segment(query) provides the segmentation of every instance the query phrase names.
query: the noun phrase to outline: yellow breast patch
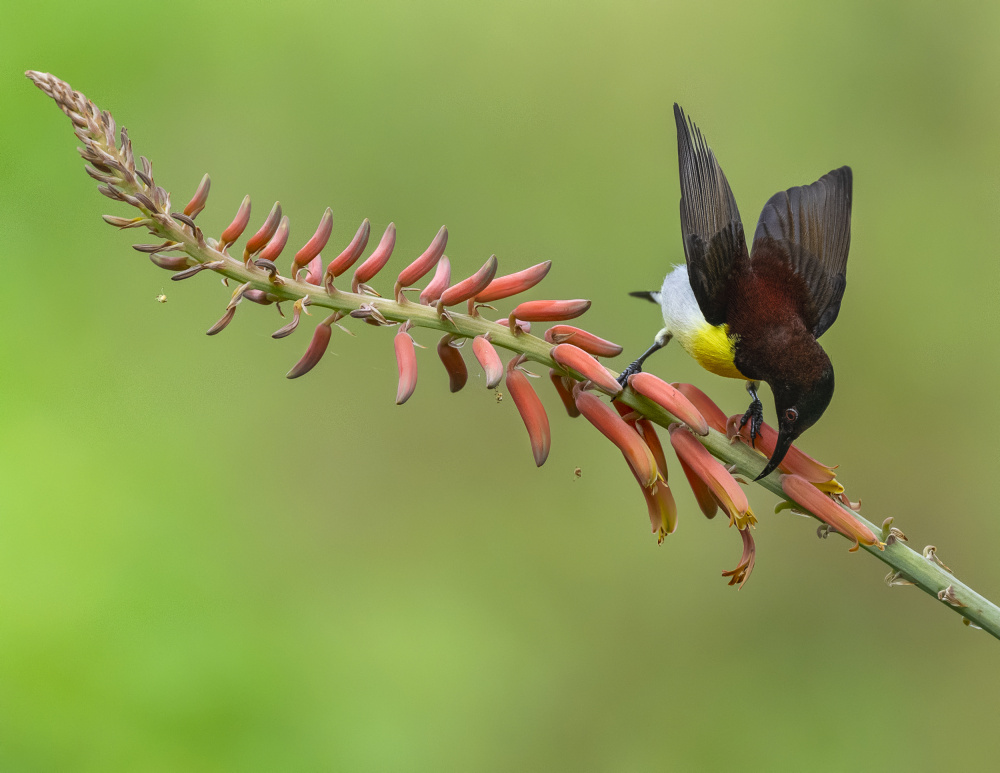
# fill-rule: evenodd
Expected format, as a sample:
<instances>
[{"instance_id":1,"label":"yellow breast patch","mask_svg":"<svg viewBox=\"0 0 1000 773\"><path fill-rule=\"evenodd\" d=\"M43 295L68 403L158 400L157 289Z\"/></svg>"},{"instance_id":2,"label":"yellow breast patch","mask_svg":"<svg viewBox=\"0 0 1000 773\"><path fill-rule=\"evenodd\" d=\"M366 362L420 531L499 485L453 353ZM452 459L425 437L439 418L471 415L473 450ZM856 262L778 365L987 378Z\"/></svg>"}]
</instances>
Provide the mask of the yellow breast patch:
<instances>
[{"instance_id":1,"label":"yellow breast patch","mask_svg":"<svg viewBox=\"0 0 1000 773\"><path fill-rule=\"evenodd\" d=\"M686 351L706 369L720 376L749 380L736 367L734 363L736 337L729 334L728 325L714 326L706 323L693 334L680 342Z\"/></svg>"}]
</instances>

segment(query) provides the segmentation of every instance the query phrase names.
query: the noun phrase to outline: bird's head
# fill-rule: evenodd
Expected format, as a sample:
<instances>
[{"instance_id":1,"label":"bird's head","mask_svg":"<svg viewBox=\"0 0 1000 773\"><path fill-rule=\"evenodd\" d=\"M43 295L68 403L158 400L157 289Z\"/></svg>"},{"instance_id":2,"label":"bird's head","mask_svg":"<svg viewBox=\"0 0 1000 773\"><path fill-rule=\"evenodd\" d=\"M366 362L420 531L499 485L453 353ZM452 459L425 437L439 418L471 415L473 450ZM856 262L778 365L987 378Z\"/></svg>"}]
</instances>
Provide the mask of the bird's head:
<instances>
[{"instance_id":1,"label":"bird's head","mask_svg":"<svg viewBox=\"0 0 1000 773\"><path fill-rule=\"evenodd\" d=\"M770 383L774 395L776 412L778 419L778 436L774 451L769 461L756 480L760 480L777 468L796 439L822 416L831 401L834 389L834 372L828 358L824 354L825 365L815 376L795 381L775 381Z\"/></svg>"}]
</instances>

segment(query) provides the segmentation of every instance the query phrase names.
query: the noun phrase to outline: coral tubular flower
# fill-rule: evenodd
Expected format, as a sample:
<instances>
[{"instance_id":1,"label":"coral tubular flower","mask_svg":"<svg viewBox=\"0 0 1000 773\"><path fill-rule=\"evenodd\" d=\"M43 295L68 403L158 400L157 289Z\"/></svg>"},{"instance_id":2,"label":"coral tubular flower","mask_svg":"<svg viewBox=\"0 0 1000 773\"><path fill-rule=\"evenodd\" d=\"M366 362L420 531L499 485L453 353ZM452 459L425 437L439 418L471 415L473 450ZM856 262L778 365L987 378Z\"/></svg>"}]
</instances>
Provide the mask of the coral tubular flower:
<instances>
[{"instance_id":1,"label":"coral tubular flower","mask_svg":"<svg viewBox=\"0 0 1000 773\"><path fill-rule=\"evenodd\" d=\"M439 341L436 352L449 375L451 393L459 392L467 383L468 371L460 350L454 343L457 339L454 335L446 334Z\"/></svg>"},{"instance_id":2,"label":"coral tubular flower","mask_svg":"<svg viewBox=\"0 0 1000 773\"><path fill-rule=\"evenodd\" d=\"M473 275L459 282L445 290L437 301L439 311L445 307L452 306L475 297L480 292L491 282L497 270L498 262L496 256L492 255L480 269Z\"/></svg>"},{"instance_id":3,"label":"coral tubular flower","mask_svg":"<svg viewBox=\"0 0 1000 773\"><path fill-rule=\"evenodd\" d=\"M486 303L507 298L525 291L537 285L547 274L551 267L551 261L544 262L515 273L493 279L484 290L477 294L474 299L479 303Z\"/></svg>"},{"instance_id":4,"label":"coral tubular flower","mask_svg":"<svg viewBox=\"0 0 1000 773\"><path fill-rule=\"evenodd\" d=\"M616 396L621 393L622 388L608 370L591 355L572 344L564 343L554 346L550 353L551 357L560 365L581 374L604 392L612 396Z\"/></svg>"},{"instance_id":5,"label":"coral tubular flower","mask_svg":"<svg viewBox=\"0 0 1000 773\"><path fill-rule=\"evenodd\" d=\"M703 392L692 384L674 382L671 385L695 406L711 428L725 434L727 419L726 414Z\"/></svg>"},{"instance_id":6,"label":"coral tubular flower","mask_svg":"<svg viewBox=\"0 0 1000 773\"><path fill-rule=\"evenodd\" d=\"M521 357L514 357L507 364L505 386L515 405L527 430L536 466L541 467L546 460L551 446L551 434L548 418L540 400L531 386L527 377L518 368Z\"/></svg>"},{"instance_id":7,"label":"coral tubular flower","mask_svg":"<svg viewBox=\"0 0 1000 773\"><path fill-rule=\"evenodd\" d=\"M566 377L554 369L549 369L549 376L570 418L575 418L581 415L576 405L572 392L572 386L573 380Z\"/></svg>"},{"instance_id":8,"label":"coral tubular flower","mask_svg":"<svg viewBox=\"0 0 1000 773\"><path fill-rule=\"evenodd\" d=\"M327 285L332 285L333 280L348 270L359 258L367 245L370 235L370 221L365 218L349 245L328 265L325 274Z\"/></svg>"},{"instance_id":9,"label":"coral tubular flower","mask_svg":"<svg viewBox=\"0 0 1000 773\"><path fill-rule=\"evenodd\" d=\"M682 469L682 470L691 488L699 507L706 518L713 519L717 513L718 509L718 505L717 501L708 487L687 463L681 457L677 457Z\"/></svg>"},{"instance_id":10,"label":"coral tubular flower","mask_svg":"<svg viewBox=\"0 0 1000 773\"><path fill-rule=\"evenodd\" d=\"M235 313L236 307L234 304L227 307L227 309L222 318L213 325L206 333L207 335L212 336L217 334L226 328L233 318Z\"/></svg>"},{"instance_id":11,"label":"coral tubular flower","mask_svg":"<svg viewBox=\"0 0 1000 773\"><path fill-rule=\"evenodd\" d=\"M622 352L622 347L574 326L560 324L553 326L547 330L544 337L547 342L555 344L569 343L596 357L614 357Z\"/></svg>"},{"instance_id":12,"label":"coral tubular flower","mask_svg":"<svg viewBox=\"0 0 1000 773\"><path fill-rule=\"evenodd\" d=\"M793 445L789 449L778 468L781 472L797 475L811 482L821 490L834 494L841 494L845 490L835 479L834 469L819 462ZM772 455L777 441L777 432L766 423L762 423L755 444L755 449L767 458ZM750 446L750 428L748 423L741 429L739 425L742 418L742 413L730 417L727 422L727 434L730 439L738 437Z\"/></svg>"},{"instance_id":13,"label":"coral tubular flower","mask_svg":"<svg viewBox=\"0 0 1000 773\"><path fill-rule=\"evenodd\" d=\"M429 305L435 303L450 283L451 268L450 261L446 255L442 255L437 264L434 276L419 296L419 300L421 304Z\"/></svg>"},{"instance_id":14,"label":"coral tubular flower","mask_svg":"<svg viewBox=\"0 0 1000 773\"><path fill-rule=\"evenodd\" d=\"M750 529L743 529L739 532L743 542L743 552L739 564L732 570L722 572L722 577L730 577L729 586L739 583L740 590L748 579L753 570L755 562L755 544Z\"/></svg>"},{"instance_id":15,"label":"coral tubular flower","mask_svg":"<svg viewBox=\"0 0 1000 773\"><path fill-rule=\"evenodd\" d=\"M283 216L273 236L260 253L259 259L274 262L282 252L287 243L289 235L289 220L288 216Z\"/></svg>"},{"instance_id":16,"label":"coral tubular flower","mask_svg":"<svg viewBox=\"0 0 1000 773\"><path fill-rule=\"evenodd\" d=\"M640 418L635 421L634 426L646 444L650 449L656 461L660 476L666 481L668 480L668 473L666 459L663 448L655 429L655 425L649 420Z\"/></svg>"},{"instance_id":17,"label":"coral tubular flower","mask_svg":"<svg viewBox=\"0 0 1000 773\"><path fill-rule=\"evenodd\" d=\"M333 221L332 209L327 207L314 234L307 242L295 255L292 262L291 271L292 278L296 279L300 269L307 266L318 257L328 242L332 233ZM319 284L318 280L313 284Z\"/></svg>"},{"instance_id":18,"label":"coral tubular flower","mask_svg":"<svg viewBox=\"0 0 1000 773\"><path fill-rule=\"evenodd\" d=\"M244 261L246 261L253 255L263 248L271 239L277 230L282 217L282 210L280 202L276 202L259 230L250 238L245 246L244 253Z\"/></svg>"},{"instance_id":19,"label":"coral tubular flower","mask_svg":"<svg viewBox=\"0 0 1000 773\"><path fill-rule=\"evenodd\" d=\"M391 256L396 240L396 228L394 223L390 223L383 235L377 248L356 270L352 279L352 292L357 293L361 285L366 283L376 276L386 264Z\"/></svg>"},{"instance_id":20,"label":"coral tubular flower","mask_svg":"<svg viewBox=\"0 0 1000 773\"><path fill-rule=\"evenodd\" d=\"M492 389L496 387L503 377L503 365L495 348L485 335L475 336L472 345L474 355L485 373L487 389Z\"/></svg>"},{"instance_id":21,"label":"coral tubular flower","mask_svg":"<svg viewBox=\"0 0 1000 773\"><path fill-rule=\"evenodd\" d=\"M511 314L509 323L513 332L515 320L534 322L563 321L577 318L590 309L591 301L583 299L573 300L544 300L523 302L516 307Z\"/></svg>"},{"instance_id":22,"label":"coral tubular flower","mask_svg":"<svg viewBox=\"0 0 1000 773\"><path fill-rule=\"evenodd\" d=\"M396 400L396 405L401 405L406 402L413 393L417 382L417 364L413 339L402 326L394 338L394 346L399 375L399 379Z\"/></svg>"},{"instance_id":23,"label":"coral tubular flower","mask_svg":"<svg viewBox=\"0 0 1000 773\"><path fill-rule=\"evenodd\" d=\"M880 550L884 549L884 545L867 526L856 519L846 510L804 478L797 475L786 474L781 476L780 480L783 492L798 505L852 541L869 546L877 546ZM851 548L852 552L858 549L858 544Z\"/></svg>"},{"instance_id":24,"label":"coral tubular flower","mask_svg":"<svg viewBox=\"0 0 1000 773\"><path fill-rule=\"evenodd\" d=\"M731 525L735 524L741 530L757 522L745 494L732 476L721 463L716 460L707 449L698 442L690 431L681 425L673 425L669 430L671 443L679 459L690 468L691 472L704 482L719 505L729 516Z\"/></svg>"},{"instance_id":25,"label":"coral tubular flower","mask_svg":"<svg viewBox=\"0 0 1000 773\"><path fill-rule=\"evenodd\" d=\"M319 286L322 280L322 275L323 269L321 255L318 255L308 263L306 267L306 276L305 280L307 283Z\"/></svg>"},{"instance_id":26,"label":"coral tubular flower","mask_svg":"<svg viewBox=\"0 0 1000 773\"><path fill-rule=\"evenodd\" d=\"M705 436L709 434L709 425L701 413L687 397L674 387L650 373L638 373L629 377L628 382L634 391L658 404L668 412L683 422L698 435Z\"/></svg>"},{"instance_id":27,"label":"coral tubular flower","mask_svg":"<svg viewBox=\"0 0 1000 773\"><path fill-rule=\"evenodd\" d=\"M676 503L669 487L665 481L658 479L652 488L647 488L639 484L646 501L652 532L657 535L657 540L660 544L666 536L673 533L676 529L678 520Z\"/></svg>"},{"instance_id":28,"label":"coral tubular flower","mask_svg":"<svg viewBox=\"0 0 1000 773\"><path fill-rule=\"evenodd\" d=\"M193 219L206 207L211 181L209 175L205 174L199 184L193 196L183 210L183 214Z\"/></svg>"},{"instance_id":29,"label":"coral tubular flower","mask_svg":"<svg viewBox=\"0 0 1000 773\"><path fill-rule=\"evenodd\" d=\"M576 405L581 414L607 438L620 449L637 477L641 485L647 488L652 487L658 479L657 464L651 450L635 430L618 415L617 411L594 395L577 388L574 393Z\"/></svg>"},{"instance_id":30,"label":"coral tubular flower","mask_svg":"<svg viewBox=\"0 0 1000 773\"><path fill-rule=\"evenodd\" d=\"M446 227L442 226L424 253L415 260L400 273L396 282L394 295L398 298L400 290L413 284L418 281L430 271L438 262L443 255L448 239L448 232Z\"/></svg>"},{"instance_id":31,"label":"coral tubular flower","mask_svg":"<svg viewBox=\"0 0 1000 773\"><path fill-rule=\"evenodd\" d=\"M224 250L230 245L238 240L248 225L251 214L251 200L249 195L244 197L235 217L228 227L224 230L220 238L220 250Z\"/></svg>"},{"instance_id":32,"label":"coral tubular flower","mask_svg":"<svg viewBox=\"0 0 1000 773\"><path fill-rule=\"evenodd\" d=\"M319 324L316 328L306 352L295 366L286 374L286 378L294 379L306 374L319 362L326 350L330 340L332 318Z\"/></svg>"}]
</instances>

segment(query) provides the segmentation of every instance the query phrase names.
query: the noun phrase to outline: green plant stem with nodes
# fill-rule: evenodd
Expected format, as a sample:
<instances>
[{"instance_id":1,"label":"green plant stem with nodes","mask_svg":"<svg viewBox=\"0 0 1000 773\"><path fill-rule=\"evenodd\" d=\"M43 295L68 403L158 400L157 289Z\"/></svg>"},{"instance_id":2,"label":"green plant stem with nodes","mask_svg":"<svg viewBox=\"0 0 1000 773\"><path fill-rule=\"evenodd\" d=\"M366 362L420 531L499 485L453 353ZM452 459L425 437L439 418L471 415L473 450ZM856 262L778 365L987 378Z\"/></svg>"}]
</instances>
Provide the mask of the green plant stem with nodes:
<instances>
[{"instance_id":1,"label":"green plant stem with nodes","mask_svg":"<svg viewBox=\"0 0 1000 773\"><path fill-rule=\"evenodd\" d=\"M153 183L151 167L143 158L143 171L136 170L127 134L122 130L121 148L116 143L114 122L109 113L98 111L85 97L51 75L31 72L26 74L72 119L78 136L85 144L80 153L97 169L88 173L104 184L101 193L136 207L142 215L124 227L145 227L157 237L169 243L156 252L180 252L187 256L188 266L202 265L238 284L236 303L247 290L257 289L283 301L295 302L308 298L308 305L346 314L366 307L377 311L387 322L434 329L459 337L472 338L486 334L495 345L583 382L585 376L556 362L552 356L553 343L483 318L472 305L469 315L452 310L442 314L434 307L407 300L402 293L398 300L321 287L291 278L272 275L269 271L230 255L217 240L206 238L190 217L170 212L169 195ZM1000 639L1000 608L957 579L938 559L930 546L921 554L906 546L902 533L886 524L880 527L844 506L845 512L880 536L886 545L862 545L863 549L893 569L885 581L890 585L913 584L962 616L967 621ZM711 428L707 435L695 437L734 474L751 481L758 474L767 460L742 442L732 442L725 434ZM664 428L680 421L656 403L627 387L615 400ZM758 483L804 513L784 492L777 471Z\"/></svg>"}]
</instances>

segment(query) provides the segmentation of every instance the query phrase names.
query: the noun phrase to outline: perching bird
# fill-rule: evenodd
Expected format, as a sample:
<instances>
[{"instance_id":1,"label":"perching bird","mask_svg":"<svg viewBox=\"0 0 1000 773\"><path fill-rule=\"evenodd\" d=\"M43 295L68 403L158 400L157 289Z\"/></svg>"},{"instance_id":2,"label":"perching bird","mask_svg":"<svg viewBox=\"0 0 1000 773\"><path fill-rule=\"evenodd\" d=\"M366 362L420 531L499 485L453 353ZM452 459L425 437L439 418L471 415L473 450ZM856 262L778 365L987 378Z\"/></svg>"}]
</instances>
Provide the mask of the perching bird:
<instances>
[{"instance_id":1,"label":"perching bird","mask_svg":"<svg viewBox=\"0 0 1000 773\"><path fill-rule=\"evenodd\" d=\"M715 156L696 127L675 103L681 195L680 216L686 265L676 266L666 277L659 292L631 293L660 304L665 324L651 347L622 374L622 383L642 366L643 360L674 337L706 369L722 376L745 379L753 401L742 419L741 428L749 421L754 441L763 418L763 408L756 394L761 380L772 388L778 420L778 439L774 452L757 479L767 476L779 465L794 440L817 421L829 405L834 389L834 370L827 355L817 340L837 318L846 283L846 265L850 242L852 171L847 165L833 170L811 185L791 188L772 196L761 213L749 253L735 198Z\"/></svg>"}]
</instances>

